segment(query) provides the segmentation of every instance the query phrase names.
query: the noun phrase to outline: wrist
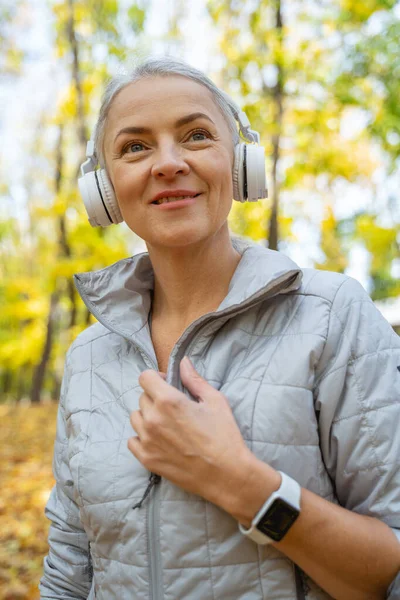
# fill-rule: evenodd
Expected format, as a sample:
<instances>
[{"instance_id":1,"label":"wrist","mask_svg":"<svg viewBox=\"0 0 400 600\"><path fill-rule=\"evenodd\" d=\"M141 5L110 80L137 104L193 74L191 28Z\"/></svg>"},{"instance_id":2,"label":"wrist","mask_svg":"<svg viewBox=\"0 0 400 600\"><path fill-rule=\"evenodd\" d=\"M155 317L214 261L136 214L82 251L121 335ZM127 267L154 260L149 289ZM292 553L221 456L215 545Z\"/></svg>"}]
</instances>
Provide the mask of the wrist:
<instances>
[{"instance_id":1,"label":"wrist","mask_svg":"<svg viewBox=\"0 0 400 600\"><path fill-rule=\"evenodd\" d=\"M230 514L245 527L249 527L254 517L266 501L271 494L279 488L281 481L281 475L274 469L267 464L260 460L246 448L246 451L236 464L237 474L235 478L231 480L233 484L229 489L225 489L219 505Z\"/></svg>"}]
</instances>

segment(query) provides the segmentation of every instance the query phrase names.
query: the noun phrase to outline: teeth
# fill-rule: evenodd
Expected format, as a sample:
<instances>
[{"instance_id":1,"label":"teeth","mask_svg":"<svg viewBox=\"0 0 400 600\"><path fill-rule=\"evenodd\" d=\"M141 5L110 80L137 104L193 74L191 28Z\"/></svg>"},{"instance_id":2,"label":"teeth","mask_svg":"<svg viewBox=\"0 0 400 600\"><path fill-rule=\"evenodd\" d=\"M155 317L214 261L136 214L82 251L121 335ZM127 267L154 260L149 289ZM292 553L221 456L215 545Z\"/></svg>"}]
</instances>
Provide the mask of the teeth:
<instances>
[{"instance_id":1,"label":"teeth","mask_svg":"<svg viewBox=\"0 0 400 600\"><path fill-rule=\"evenodd\" d=\"M196 196L194 195L190 196L185 196L169 197L165 197L154 201L154 204L161 204L167 202L172 202L182 200L188 198L192 198Z\"/></svg>"}]
</instances>

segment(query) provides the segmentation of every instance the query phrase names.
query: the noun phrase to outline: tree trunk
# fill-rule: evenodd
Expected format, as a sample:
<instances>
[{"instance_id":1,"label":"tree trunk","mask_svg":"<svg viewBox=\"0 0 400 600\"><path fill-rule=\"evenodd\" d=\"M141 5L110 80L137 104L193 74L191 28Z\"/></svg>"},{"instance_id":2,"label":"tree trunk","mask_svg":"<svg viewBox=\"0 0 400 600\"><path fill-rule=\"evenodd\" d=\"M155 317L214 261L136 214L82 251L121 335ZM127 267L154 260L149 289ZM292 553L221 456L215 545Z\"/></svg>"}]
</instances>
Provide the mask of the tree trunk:
<instances>
[{"instance_id":1,"label":"tree trunk","mask_svg":"<svg viewBox=\"0 0 400 600\"><path fill-rule=\"evenodd\" d=\"M48 363L51 353L53 339L54 321L54 315L58 301L58 292L56 288L51 295L47 322L46 337L41 359L34 372L33 381L31 391L31 401L37 403L41 401L42 390ZM55 196L60 192L62 180L63 162L63 128L60 124L59 131L59 135L56 147L56 166L54 180ZM63 214L60 218L60 227L59 240L61 251L65 256L70 256L71 252L68 243L65 230L65 218Z\"/></svg>"},{"instance_id":2,"label":"tree trunk","mask_svg":"<svg viewBox=\"0 0 400 600\"><path fill-rule=\"evenodd\" d=\"M40 402L44 379L45 377L46 369L51 352L53 338L54 322L55 313L58 301L58 296L57 292L53 292L50 299L50 306L48 316L46 332L46 337L41 360L37 366L34 373L31 394L31 402L36 404Z\"/></svg>"},{"instance_id":3,"label":"tree trunk","mask_svg":"<svg viewBox=\"0 0 400 600\"><path fill-rule=\"evenodd\" d=\"M72 63L72 78L75 86L77 97L78 136L79 142L80 143L82 156L79 157L78 164L77 175L79 175L79 167L85 154L86 145L88 138L86 128L84 108L84 102L82 90L78 42L76 36L74 16L74 0L68 0L69 11L68 28L68 38L73 58Z\"/></svg>"},{"instance_id":4,"label":"tree trunk","mask_svg":"<svg viewBox=\"0 0 400 600\"><path fill-rule=\"evenodd\" d=\"M85 315L85 325L88 327L90 324L91 315L90 311L86 308Z\"/></svg>"},{"instance_id":5,"label":"tree trunk","mask_svg":"<svg viewBox=\"0 0 400 600\"><path fill-rule=\"evenodd\" d=\"M52 375L52 380L53 386L51 398L55 401L59 401L58 400L60 396L61 388L61 382L56 372L55 371Z\"/></svg>"},{"instance_id":6,"label":"tree trunk","mask_svg":"<svg viewBox=\"0 0 400 600\"><path fill-rule=\"evenodd\" d=\"M272 136L272 144L273 148L272 157L272 202L270 218L268 230L268 247L273 250L277 250L279 237L278 219L280 191L277 173L277 169L280 158L280 142L283 118L284 72L280 54L278 59L275 64L277 71L277 82L274 88L272 95L274 102L274 119L273 121L275 130ZM283 25L281 5L281 0L276 0L275 11L275 25L280 47L283 43Z\"/></svg>"},{"instance_id":7,"label":"tree trunk","mask_svg":"<svg viewBox=\"0 0 400 600\"><path fill-rule=\"evenodd\" d=\"M1 399L4 400L10 395L12 389L12 385L13 373L11 370L7 369L5 371L4 369L1 379Z\"/></svg>"},{"instance_id":8,"label":"tree trunk","mask_svg":"<svg viewBox=\"0 0 400 600\"><path fill-rule=\"evenodd\" d=\"M77 105L78 129L78 138L80 146L80 157L78 154L78 161L76 171L76 176L80 177L80 166L86 154L86 145L89 138L86 125L84 106L84 99L81 82L81 72L78 41L76 35L74 12L74 0L68 0L69 12L68 25L68 39L72 55L72 80L76 89ZM69 328L74 327L77 322L78 312L77 307L75 287L72 279L68 281L68 293L71 304L71 309L69 323ZM67 238L65 232L65 220L63 223L64 227L63 231L64 247L67 251ZM69 255L66 256L72 256L68 246Z\"/></svg>"}]
</instances>

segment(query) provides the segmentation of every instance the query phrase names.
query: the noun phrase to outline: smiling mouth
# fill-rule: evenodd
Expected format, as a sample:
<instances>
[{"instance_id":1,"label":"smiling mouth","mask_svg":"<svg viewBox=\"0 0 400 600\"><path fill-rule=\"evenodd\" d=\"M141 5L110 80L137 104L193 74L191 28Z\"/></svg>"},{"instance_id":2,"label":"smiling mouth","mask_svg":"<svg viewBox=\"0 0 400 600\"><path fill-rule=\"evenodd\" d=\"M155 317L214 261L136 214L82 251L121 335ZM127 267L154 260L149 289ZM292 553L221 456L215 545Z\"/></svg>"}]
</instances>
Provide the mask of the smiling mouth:
<instances>
[{"instance_id":1,"label":"smiling mouth","mask_svg":"<svg viewBox=\"0 0 400 600\"><path fill-rule=\"evenodd\" d=\"M200 194L193 194L195 195L176 196L164 197L152 202L152 204L157 205L172 202L176 202L184 200L198 197Z\"/></svg>"}]
</instances>

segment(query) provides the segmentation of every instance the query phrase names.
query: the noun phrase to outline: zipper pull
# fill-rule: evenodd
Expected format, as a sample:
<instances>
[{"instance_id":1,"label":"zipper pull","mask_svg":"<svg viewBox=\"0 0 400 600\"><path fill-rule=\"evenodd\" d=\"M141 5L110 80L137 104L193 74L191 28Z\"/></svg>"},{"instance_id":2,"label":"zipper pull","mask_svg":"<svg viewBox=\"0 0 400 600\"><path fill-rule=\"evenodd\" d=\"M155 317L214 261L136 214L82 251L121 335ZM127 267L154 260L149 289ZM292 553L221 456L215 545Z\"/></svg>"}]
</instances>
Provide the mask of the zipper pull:
<instances>
[{"instance_id":1,"label":"zipper pull","mask_svg":"<svg viewBox=\"0 0 400 600\"><path fill-rule=\"evenodd\" d=\"M141 508L142 505L144 501L150 493L151 489L161 481L161 476L158 475L154 473L151 473L149 478L149 482L147 487L140 501L132 507L133 509L140 508Z\"/></svg>"}]
</instances>

